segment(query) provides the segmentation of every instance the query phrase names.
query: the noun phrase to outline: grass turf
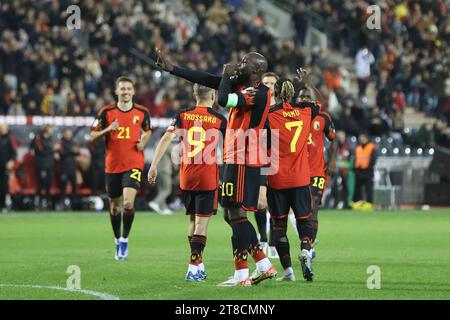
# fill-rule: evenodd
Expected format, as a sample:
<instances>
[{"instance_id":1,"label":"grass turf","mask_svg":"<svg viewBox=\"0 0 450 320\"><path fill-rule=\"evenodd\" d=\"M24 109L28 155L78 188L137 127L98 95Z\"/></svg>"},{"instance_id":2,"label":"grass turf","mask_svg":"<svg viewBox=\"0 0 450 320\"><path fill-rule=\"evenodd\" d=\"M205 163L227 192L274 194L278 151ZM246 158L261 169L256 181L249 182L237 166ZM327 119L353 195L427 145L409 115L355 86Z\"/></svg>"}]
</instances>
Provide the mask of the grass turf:
<instances>
[{"instance_id":1,"label":"grass turf","mask_svg":"<svg viewBox=\"0 0 450 320\"><path fill-rule=\"evenodd\" d=\"M78 265L81 269L81 288L111 294L123 299L225 299L229 300L246 299L450 299L450 213L445 211L362 212L336 211L321 211L320 216L319 241L314 267L317 276L313 284L303 281L297 257L299 252L299 242L291 229L289 233L293 265L298 281L294 283L278 283L274 280L266 281L257 286L249 288L224 288L215 286L234 273L230 245L230 229L219 215L211 219L204 259L209 277L205 283L189 283L184 280L188 257L187 228L187 217L180 213L170 216L158 216L154 214L138 212L130 237L128 261L119 262L113 260L114 247L109 219L106 213L22 213L0 214L0 299L98 299L96 297L76 292L64 292L42 288L2 287L1 284L55 286L64 287L69 276L66 272L68 265ZM367 267L374 264L381 268L381 290L371 290L367 289ZM273 260L281 275L282 269L278 260Z\"/></svg>"}]
</instances>

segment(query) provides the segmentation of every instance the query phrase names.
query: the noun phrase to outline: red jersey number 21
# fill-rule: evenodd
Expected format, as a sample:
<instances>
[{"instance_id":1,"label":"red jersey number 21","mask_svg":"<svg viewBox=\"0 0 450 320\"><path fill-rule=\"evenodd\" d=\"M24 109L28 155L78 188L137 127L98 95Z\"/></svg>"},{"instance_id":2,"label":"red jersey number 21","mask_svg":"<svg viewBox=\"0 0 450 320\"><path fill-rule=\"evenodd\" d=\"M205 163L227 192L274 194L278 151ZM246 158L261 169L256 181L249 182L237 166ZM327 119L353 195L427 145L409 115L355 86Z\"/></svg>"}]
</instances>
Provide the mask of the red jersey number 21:
<instances>
[{"instance_id":1,"label":"red jersey number 21","mask_svg":"<svg viewBox=\"0 0 450 320\"><path fill-rule=\"evenodd\" d=\"M118 130L119 132L117 136L118 139L130 139L130 128L128 127L119 127Z\"/></svg>"}]
</instances>

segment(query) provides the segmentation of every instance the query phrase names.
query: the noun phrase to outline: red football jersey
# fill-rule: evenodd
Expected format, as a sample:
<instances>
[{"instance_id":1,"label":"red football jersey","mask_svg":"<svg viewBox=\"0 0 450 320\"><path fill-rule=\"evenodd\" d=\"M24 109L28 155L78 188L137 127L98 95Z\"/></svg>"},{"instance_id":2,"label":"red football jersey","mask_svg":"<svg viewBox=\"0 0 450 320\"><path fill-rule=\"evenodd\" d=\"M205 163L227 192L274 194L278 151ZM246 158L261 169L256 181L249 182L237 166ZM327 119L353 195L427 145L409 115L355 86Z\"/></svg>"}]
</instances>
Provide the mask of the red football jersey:
<instances>
[{"instance_id":1,"label":"red football jersey","mask_svg":"<svg viewBox=\"0 0 450 320\"><path fill-rule=\"evenodd\" d=\"M272 175L268 175L268 186L274 189L285 189L310 185L310 179L307 142L309 136L311 121L318 111L318 108L313 105L292 105L289 103L284 103L273 106L268 114L271 138L278 142L278 145L271 145L271 152L272 166L278 166L278 170L276 174Z\"/></svg>"},{"instance_id":2,"label":"red football jersey","mask_svg":"<svg viewBox=\"0 0 450 320\"><path fill-rule=\"evenodd\" d=\"M100 109L97 117L91 128L92 131L100 131L108 127L111 123L117 119L119 124L118 130L108 132L106 135L105 173L120 173L128 171L132 169L144 170L144 152L137 149L137 145L141 138L142 131L146 132L151 130L150 117L147 109L143 106L134 103L130 110L125 112L120 110L116 105L116 103L112 103Z\"/></svg>"},{"instance_id":3,"label":"red football jersey","mask_svg":"<svg viewBox=\"0 0 450 320\"><path fill-rule=\"evenodd\" d=\"M172 123L167 130L169 132L175 132L180 135L181 145L180 190L212 191L218 189L218 180L219 176L216 152L216 148L219 142L223 142L223 136L225 133L227 122L224 116L208 107L199 106L183 111L176 115Z\"/></svg>"},{"instance_id":4,"label":"red football jersey","mask_svg":"<svg viewBox=\"0 0 450 320\"><path fill-rule=\"evenodd\" d=\"M311 127L311 134L308 143L309 156L310 170L311 177L318 176L325 177L325 170L324 147L324 134L331 142L335 137L335 129L331 117L328 113L321 111L313 120Z\"/></svg>"},{"instance_id":5,"label":"red football jersey","mask_svg":"<svg viewBox=\"0 0 450 320\"><path fill-rule=\"evenodd\" d=\"M270 89L262 83L258 83L254 86L257 92L253 100L248 102L244 107L235 107L230 110L228 118L227 133L225 137L224 158L224 163L236 163L254 167L260 167L264 165L259 148L262 131L265 125L270 105ZM234 93L242 94L243 87L239 87ZM247 96L245 100L247 103ZM263 153L266 154L265 149Z\"/></svg>"}]
</instances>

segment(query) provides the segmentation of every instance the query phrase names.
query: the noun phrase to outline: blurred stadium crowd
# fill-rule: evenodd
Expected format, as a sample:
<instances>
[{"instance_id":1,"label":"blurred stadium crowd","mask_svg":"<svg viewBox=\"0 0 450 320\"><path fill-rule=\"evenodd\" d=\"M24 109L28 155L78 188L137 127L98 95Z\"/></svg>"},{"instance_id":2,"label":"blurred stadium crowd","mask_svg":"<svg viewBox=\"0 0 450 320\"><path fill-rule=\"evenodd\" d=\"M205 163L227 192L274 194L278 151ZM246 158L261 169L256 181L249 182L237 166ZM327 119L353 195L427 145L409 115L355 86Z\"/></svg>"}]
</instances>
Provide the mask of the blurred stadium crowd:
<instances>
[{"instance_id":1,"label":"blurred stadium crowd","mask_svg":"<svg viewBox=\"0 0 450 320\"><path fill-rule=\"evenodd\" d=\"M152 69L129 52L129 48L136 48L146 54L162 43L176 62L182 65L215 73L219 73L224 62L237 62L245 51L259 51L267 57L270 63L269 69L281 75L291 75L297 66L309 66L315 75L317 83L327 97L332 90L342 108L333 113L337 120L342 119L340 126L350 134L357 134L368 129L372 135L382 135L390 130L403 131L401 114L407 105L411 106L448 121L450 114L450 49L448 42L450 35L450 18L444 1L380 1L382 30L370 30L365 26L367 1L301 1L292 15L292 24L296 31L295 39L275 39L264 29L264 16L257 16L249 23L237 14L241 1L183 1L181 6L167 1L55 1L5 1L0 8L1 47L0 51L2 74L0 86L0 106L2 114L19 115L93 115L98 107L114 99L112 85L117 76L128 72L136 77L138 85L136 100L146 106L153 117L170 117L177 110L191 104L191 87L189 83L156 73ZM320 23L330 38L331 49L355 56L360 99L351 96L343 82L340 67L326 61L330 52L308 51L304 45L308 24ZM69 30L65 27L67 14L65 9L71 4L79 4L82 14L82 30ZM376 106L365 106L365 90L370 81L376 86ZM370 68L364 67L368 62L373 54L373 63Z\"/></svg>"},{"instance_id":2,"label":"blurred stadium crowd","mask_svg":"<svg viewBox=\"0 0 450 320\"><path fill-rule=\"evenodd\" d=\"M174 62L180 65L219 74L225 62L238 62L245 52L258 51L268 58L270 71L291 78L297 67L305 66L311 69L316 84L329 103L325 107L333 116L336 126L350 137L365 132L380 139L396 132L403 145L426 148L438 145L450 147L450 45L450 17L445 0L404 1L398 0L385 0L376 2L381 8L381 30L369 30L366 26L366 9L373 1L340 1L330 0L282 1L292 7L292 26L296 35L290 39L277 39L266 31L264 13L258 13L249 21L239 14L245 2L240 0L188 0L177 2L170 1L108 0L53 0L47 1L13 0L0 3L0 112L4 115L80 115L93 116L100 107L114 100L114 80L121 74L133 75L137 84L135 101L147 107L152 117L172 117L176 111L192 105L192 84L155 70L129 51L133 48L148 56L155 47L162 47ZM405 128L403 114L408 106L437 119L415 131ZM311 25L328 34L329 50L305 47L307 31ZM81 9L81 30L70 30L66 27L67 7L76 3ZM336 54L349 57L354 61L355 70L349 70L328 58ZM357 80L356 93L351 90L350 83L353 78ZM375 99L367 99L371 93Z\"/></svg>"}]
</instances>

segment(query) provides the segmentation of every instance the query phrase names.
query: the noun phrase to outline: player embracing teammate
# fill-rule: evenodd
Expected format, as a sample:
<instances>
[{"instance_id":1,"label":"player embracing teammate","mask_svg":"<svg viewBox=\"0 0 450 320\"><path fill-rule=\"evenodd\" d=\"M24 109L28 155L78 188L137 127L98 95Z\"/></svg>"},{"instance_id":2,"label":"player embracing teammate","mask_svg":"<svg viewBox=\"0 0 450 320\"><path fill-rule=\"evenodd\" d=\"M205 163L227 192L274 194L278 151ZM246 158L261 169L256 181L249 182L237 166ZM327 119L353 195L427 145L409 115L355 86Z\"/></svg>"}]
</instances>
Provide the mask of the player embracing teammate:
<instances>
[{"instance_id":1,"label":"player embracing teammate","mask_svg":"<svg viewBox=\"0 0 450 320\"><path fill-rule=\"evenodd\" d=\"M276 146L271 145L271 166L276 168L275 174L268 174L268 189L267 196L269 209L273 223L273 237L280 261L284 269L284 274L279 281L295 281L290 254L290 246L287 236L288 212L292 209L296 219L296 226L301 244L301 253L299 258L304 278L309 281L313 280L313 274L310 251L315 229L310 220L313 212L312 198L310 188L310 175L307 143L310 132L312 119L319 113L319 107L312 103L292 103L295 94L294 83L288 79L279 79L275 85L275 97L277 104L270 109L269 116L270 136L276 135L276 138L270 140L278 142Z\"/></svg>"},{"instance_id":2,"label":"player embracing teammate","mask_svg":"<svg viewBox=\"0 0 450 320\"><path fill-rule=\"evenodd\" d=\"M268 177L268 190L267 195L271 216L274 223L273 234L280 259L286 274L279 280L294 280L286 232L289 210L292 209L296 218L296 226L301 242L301 252L300 259L303 275L306 280L312 281L314 275L311 264L313 256L313 245L317 232L317 214L318 202L314 203L310 185L323 184L310 177L308 150L314 128L313 119L319 116L320 105L304 96L300 97L300 103L292 102L295 97L295 91L292 81L286 79L278 81L275 90L278 104L269 111L271 102L270 89L259 81L268 68L265 57L255 52L247 53L238 65L224 65L222 77L203 72L174 66L166 58L161 51L157 49L157 64L166 71L197 84L218 90L218 103L229 111L224 147L224 167L221 187L219 189L220 202L224 209L224 218L232 229L232 244L235 267L234 276L219 285L224 286L249 286L274 277L278 273L261 248L255 229L247 217L247 211L257 211L262 168L267 162L261 158L260 143L264 140L263 129L271 127L269 131L278 134L278 148L271 147L271 159L279 157L279 161L276 165L278 171ZM256 271L249 277L248 260L249 254L256 263ZM331 120L323 125L330 140L334 131ZM305 72L301 68L299 75L302 85L309 85ZM308 88L303 88L304 93Z\"/></svg>"},{"instance_id":3,"label":"player embracing teammate","mask_svg":"<svg viewBox=\"0 0 450 320\"><path fill-rule=\"evenodd\" d=\"M219 285L226 286L251 286L276 275L276 270L262 250L257 237L257 233L247 217L247 211L257 211L260 181L260 171L263 164L259 158L255 159L251 147L257 147L253 151L258 151L259 134L266 124L270 103L270 89L260 82L262 76L267 69L267 59L259 53L253 52L246 54L237 66L224 65L223 76L218 76L203 72L172 66L158 49L158 64L166 71L195 83L218 90L218 101L221 106L230 110L228 119L224 150L224 169L222 185L219 191L221 204L225 209L225 218L232 228L232 242L235 270L234 276ZM250 254L256 264L256 271L250 278L247 258ZM252 133L255 140L248 139Z\"/></svg>"}]
</instances>

